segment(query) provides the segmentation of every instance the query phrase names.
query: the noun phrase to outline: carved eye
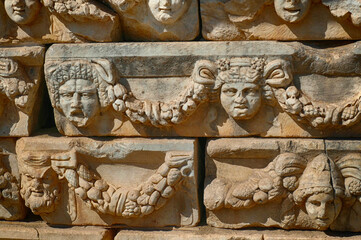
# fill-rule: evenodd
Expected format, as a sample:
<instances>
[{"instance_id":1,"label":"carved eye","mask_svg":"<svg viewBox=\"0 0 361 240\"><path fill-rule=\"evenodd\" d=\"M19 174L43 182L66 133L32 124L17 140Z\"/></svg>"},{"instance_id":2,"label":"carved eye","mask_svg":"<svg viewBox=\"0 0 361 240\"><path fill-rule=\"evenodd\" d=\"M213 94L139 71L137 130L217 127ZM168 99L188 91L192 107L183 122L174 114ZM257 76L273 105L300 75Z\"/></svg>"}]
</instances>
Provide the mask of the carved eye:
<instances>
[{"instance_id":1,"label":"carved eye","mask_svg":"<svg viewBox=\"0 0 361 240\"><path fill-rule=\"evenodd\" d=\"M244 90L244 93L248 95L256 95L257 91L257 89L252 88L248 88Z\"/></svg>"},{"instance_id":2,"label":"carved eye","mask_svg":"<svg viewBox=\"0 0 361 240\"><path fill-rule=\"evenodd\" d=\"M273 71L272 72L269 77L270 79L277 78L281 78L285 77L285 74L283 70L281 69L276 69Z\"/></svg>"},{"instance_id":3,"label":"carved eye","mask_svg":"<svg viewBox=\"0 0 361 240\"><path fill-rule=\"evenodd\" d=\"M226 88L221 91L226 95L230 97L234 96L237 92L237 89L233 88Z\"/></svg>"},{"instance_id":4,"label":"carved eye","mask_svg":"<svg viewBox=\"0 0 361 240\"><path fill-rule=\"evenodd\" d=\"M61 93L61 95L60 93L61 97L66 98L72 98L73 94L74 93Z\"/></svg>"},{"instance_id":5,"label":"carved eye","mask_svg":"<svg viewBox=\"0 0 361 240\"><path fill-rule=\"evenodd\" d=\"M209 69L205 68L201 68L199 71L199 76L203 78L214 79L215 77L214 75Z\"/></svg>"},{"instance_id":6,"label":"carved eye","mask_svg":"<svg viewBox=\"0 0 361 240\"><path fill-rule=\"evenodd\" d=\"M94 93L91 93L87 92L85 93L81 93L81 97L85 99L91 99L94 95Z\"/></svg>"},{"instance_id":7,"label":"carved eye","mask_svg":"<svg viewBox=\"0 0 361 240\"><path fill-rule=\"evenodd\" d=\"M315 206L319 207L321 204L319 201L311 201L310 203Z\"/></svg>"}]
</instances>

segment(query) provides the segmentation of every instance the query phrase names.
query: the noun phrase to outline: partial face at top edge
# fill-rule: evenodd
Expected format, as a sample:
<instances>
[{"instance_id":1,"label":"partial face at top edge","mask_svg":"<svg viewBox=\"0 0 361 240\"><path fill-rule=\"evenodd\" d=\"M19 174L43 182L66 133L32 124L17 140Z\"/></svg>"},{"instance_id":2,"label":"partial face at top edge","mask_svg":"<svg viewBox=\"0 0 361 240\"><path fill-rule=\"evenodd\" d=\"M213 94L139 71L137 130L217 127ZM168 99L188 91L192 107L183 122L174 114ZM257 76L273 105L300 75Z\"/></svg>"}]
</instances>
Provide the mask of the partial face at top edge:
<instances>
[{"instance_id":1,"label":"partial face at top edge","mask_svg":"<svg viewBox=\"0 0 361 240\"><path fill-rule=\"evenodd\" d=\"M295 23L300 21L305 18L305 17L309 11L312 3L312 0L274 0L274 4L277 15L285 21L291 23Z\"/></svg>"}]
</instances>

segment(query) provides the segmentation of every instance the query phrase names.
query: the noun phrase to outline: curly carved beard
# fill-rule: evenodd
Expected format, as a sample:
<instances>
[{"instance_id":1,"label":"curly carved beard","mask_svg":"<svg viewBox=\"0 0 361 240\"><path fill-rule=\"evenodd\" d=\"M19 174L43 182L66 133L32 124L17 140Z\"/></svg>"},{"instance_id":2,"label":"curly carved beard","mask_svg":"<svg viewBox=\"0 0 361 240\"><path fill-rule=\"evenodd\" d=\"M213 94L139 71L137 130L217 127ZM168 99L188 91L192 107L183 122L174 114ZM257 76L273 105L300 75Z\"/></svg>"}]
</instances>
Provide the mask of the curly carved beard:
<instances>
[{"instance_id":1,"label":"curly carved beard","mask_svg":"<svg viewBox=\"0 0 361 240\"><path fill-rule=\"evenodd\" d=\"M24 189L21 189L21 194L23 197L25 201L25 205L31 209L34 214L38 214L54 212L56 204L58 201L58 191L56 188L52 190L43 189L43 195L41 196L33 196L32 193L33 192L32 188L28 188Z\"/></svg>"}]
</instances>

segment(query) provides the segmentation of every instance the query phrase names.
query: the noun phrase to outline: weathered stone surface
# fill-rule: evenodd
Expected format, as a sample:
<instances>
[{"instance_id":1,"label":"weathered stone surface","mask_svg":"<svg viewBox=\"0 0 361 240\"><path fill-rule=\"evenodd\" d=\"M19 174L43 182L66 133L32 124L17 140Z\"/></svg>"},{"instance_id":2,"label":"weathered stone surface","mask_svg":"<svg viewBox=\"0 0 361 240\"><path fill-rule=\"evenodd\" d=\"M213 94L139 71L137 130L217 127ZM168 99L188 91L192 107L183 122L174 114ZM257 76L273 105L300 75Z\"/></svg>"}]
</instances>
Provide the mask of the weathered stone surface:
<instances>
[{"instance_id":1,"label":"weathered stone surface","mask_svg":"<svg viewBox=\"0 0 361 240\"><path fill-rule=\"evenodd\" d=\"M261 227L278 227L286 229L310 229L325 230L329 228L338 231L360 232L361 196L361 162L360 141L325 140L307 139L258 139L254 138L232 139L225 139L209 140L207 147L205 188L204 193L204 201L207 211L207 223L212 226L226 228Z\"/></svg>"},{"instance_id":2,"label":"weathered stone surface","mask_svg":"<svg viewBox=\"0 0 361 240\"><path fill-rule=\"evenodd\" d=\"M0 43L7 44L11 43L16 44L26 42L44 43L63 42L102 42L117 41L121 39L121 30L118 16L115 12L98 1L94 0L87 1L83 0L78 1L64 0L65 1L53 0L44 1L36 0L5 0L0 3Z\"/></svg>"},{"instance_id":3,"label":"weathered stone surface","mask_svg":"<svg viewBox=\"0 0 361 240\"><path fill-rule=\"evenodd\" d=\"M83 226L64 227L60 228L54 227L47 225L43 222L0 222L0 239L11 239L34 240L44 239L53 240L71 240L75 239L84 240L109 240L113 239L113 235L111 230L100 227L88 226L83 227Z\"/></svg>"},{"instance_id":4,"label":"weathered stone surface","mask_svg":"<svg viewBox=\"0 0 361 240\"><path fill-rule=\"evenodd\" d=\"M116 44L54 45L47 51L45 70L47 84L54 109L55 119L59 132L69 136L243 136L258 135L268 137L356 137L361 135L360 75L360 42L338 47L313 44L265 42L189 42L187 43L122 43Z\"/></svg>"},{"instance_id":5,"label":"weathered stone surface","mask_svg":"<svg viewBox=\"0 0 361 240\"><path fill-rule=\"evenodd\" d=\"M198 0L146 0L142 1L138 0L127 0L123 1L113 0L105 0L119 15L121 18L121 22L125 40L146 41L165 41L194 40L199 34L199 25Z\"/></svg>"},{"instance_id":6,"label":"weathered stone surface","mask_svg":"<svg viewBox=\"0 0 361 240\"><path fill-rule=\"evenodd\" d=\"M196 140L148 139L119 139L106 141L100 139L40 136L20 139L17 143L17 149L21 179L21 193L26 205L36 214L40 215L47 223L69 225L105 225L122 224L139 227L190 226L196 225L199 220L199 212L197 192L197 144Z\"/></svg>"},{"instance_id":7,"label":"weathered stone surface","mask_svg":"<svg viewBox=\"0 0 361 240\"><path fill-rule=\"evenodd\" d=\"M15 139L7 138L0 138L0 219L11 220L19 220L24 218L26 214L24 203L20 196L20 187L19 180L20 180L17 162L15 151Z\"/></svg>"},{"instance_id":8,"label":"weathered stone surface","mask_svg":"<svg viewBox=\"0 0 361 240\"><path fill-rule=\"evenodd\" d=\"M1 102L0 111L0 136L29 136L33 128L36 127L39 109L40 109L42 97L42 91L39 90L39 87L42 83L43 77L42 72L44 61L45 48L40 46L30 46L26 47L0 47L0 98Z\"/></svg>"},{"instance_id":9,"label":"weathered stone surface","mask_svg":"<svg viewBox=\"0 0 361 240\"><path fill-rule=\"evenodd\" d=\"M326 39L331 40L361 39L360 27L361 25L360 10L361 4L359 1L347 0L323 0L319 1L305 0L295 1L279 0L201 0L202 36L208 40L254 40L258 39L265 40L322 40Z\"/></svg>"},{"instance_id":10,"label":"weathered stone surface","mask_svg":"<svg viewBox=\"0 0 361 240\"><path fill-rule=\"evenodd\" d=\"M340 240L344 239L353 240L357 240L361 237L355 234L345 233L337 235L333 232L332 234L318 231L299 231L295 230L291 231L279 230L264 230L266 229L248 230L244 229L243 231L227 229L219 229L207 226L201 226L203 227L186 228L174 229L170 231L155 231L120 230L118 234L116 235L115 240L177 240L181 238L184 239L201 240L205 239L208 240L291 240L289 239L296 240Z\"/></svg>"}]
</instances>

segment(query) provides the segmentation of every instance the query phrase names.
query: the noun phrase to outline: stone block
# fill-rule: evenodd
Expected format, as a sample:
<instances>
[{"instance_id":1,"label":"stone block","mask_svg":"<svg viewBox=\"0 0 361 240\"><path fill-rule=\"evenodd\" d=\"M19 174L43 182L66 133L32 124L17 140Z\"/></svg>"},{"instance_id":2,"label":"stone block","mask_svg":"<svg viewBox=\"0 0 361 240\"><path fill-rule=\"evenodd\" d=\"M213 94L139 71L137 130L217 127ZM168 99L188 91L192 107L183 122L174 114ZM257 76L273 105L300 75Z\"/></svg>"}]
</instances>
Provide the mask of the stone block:
<instances>
[{"instance_id":1,"label":"stone block","mask_svg":"<svg viewBox=\"0 0 361 240\"><path fill-rule=\"evenodd\" d=\"M41 44L59 42L63 43L74 42L104 42L117 41L121 39L121 29L118 16L114 11L99 1L95 0L82 0L76 1L66 0L62 1L54 0L45 1L35 0L5 0L0 3L0 44L10 44L39 43Z\"/></svg>"},{"instance_id":2,"label":"stone block","mask_svg":"<svg viewBox=\"0 0 361 240\"><path fill-rule=\"evenodd\" d=\"M135 227L194 226L199 222L199 209L197 191L198 153L196 140L154 139L147 139L133 138L108 140L102 139L54 137L42 135L42 136L23 138L17 142L17 149L21 179L21 193L27 207L49 224L70 225L123 225Z\"/></svg>"},{"instance_id":3,"label":"stone block","mask_svg":"<svg viewBox=\"0 0 361 240\"><path fill-rule=\"evenodd\" d=\"M0 47L0 99L1 103L0 108L0 137L15 136L29 136L37 124L39 112L42 100L43 89L39 87L43 84L43 73L42 75L44 60L45 48L40 46L26 46L22 47Z\"/></svg>"},{"instance_id":4,"label":"stone block","mask_svg":"<svg viewBox=\"0 0 361 240\"><path fill-rule=\"evenodd\" d=\"M20 220L24 218L26 214L26 211L24 203L20 196L20 182L20 178L18 168L17 160L15 152L15 144L16 140L12 138L0 138L0 219L7 220Z\"/></svg>"},{"instance_id":5,"label":"stone block","mask_svg":"<svg viewBox=\"0 0 361 240\"><path fill-rule=\"evenodd\" d=\"M318 1L306 0L297 1L279 0L270 1L266 0L201 0L202 36L208 40L348 40L361 38L360 28L361 24L360 11L361 4L359 1L339 0L322 0Z\"/></svg>"},{"instance_id":6,"label":"stone block","mask_svg":"<svg viewBox=\"0 0 361 240\"><path fill-rule=\"evenodd\" d=\"M278 137L358 137L361 133L361 108L360 99L361 69L359 64L361 47L359 42L341 46L321 45L315 43L247 42L188 42L184 43L128 43L106 44L52 45L46 55L45 76L54 111L57 128L63 134L69 136L155 136L224 137L247 136Z\"/></svg>"},{"instance_id":7,"label":"stone block","mask_svg":"<svg viewBox=\"0 0 361 240\"><path fill-rule=\"evenodd\" d=\"M70 240L74 239L81 240L113 240L113 234L111 230L100 227L90 226L83 226L61 227L54 227L47 225L43 222L0 222L0 239L13 240L11 239L18 240L20 239L23 240Z\"/></svg>"},{"instance_id":8,"label":"stone block","mask_svg":"<svg viewBox=\"0 0 361 240\"><path fill-rule=\"evenodd\" d=\"M200 226L202 227L184 228L174 229L167 231L162 231L156 230L150 231L128 230L120 230L118 234L115 236L115 240L177 240L181 238L183 239L200 240L291 240L345 240L343 239L352 240L359 240L360 238L359 234L351 233L345 233L335 234L335 232L307 231L296 230L290 231L281 230L251 229L253 230L243 229L243 231L227 229L219 229L207 226Z\"/></svg>"},{"instance_id":9,"label":"stone block","mask_svg":"<svg viewBox=\"0 0 361 240\"><path fill-rule=\"evenodd\" d=\"M275 227L287 229L305 229L345 231L360 232L361 196L361 141L355 141L311 139L261 139L253 138L231 139L224 138L220 139L209 140L207 144L206 169L206 175L204 191L204 202L207 212L207 223L212 226L223 228L266 227ZM266 239L281 239L274 236Z\"/></svg>"}]
</instances>

